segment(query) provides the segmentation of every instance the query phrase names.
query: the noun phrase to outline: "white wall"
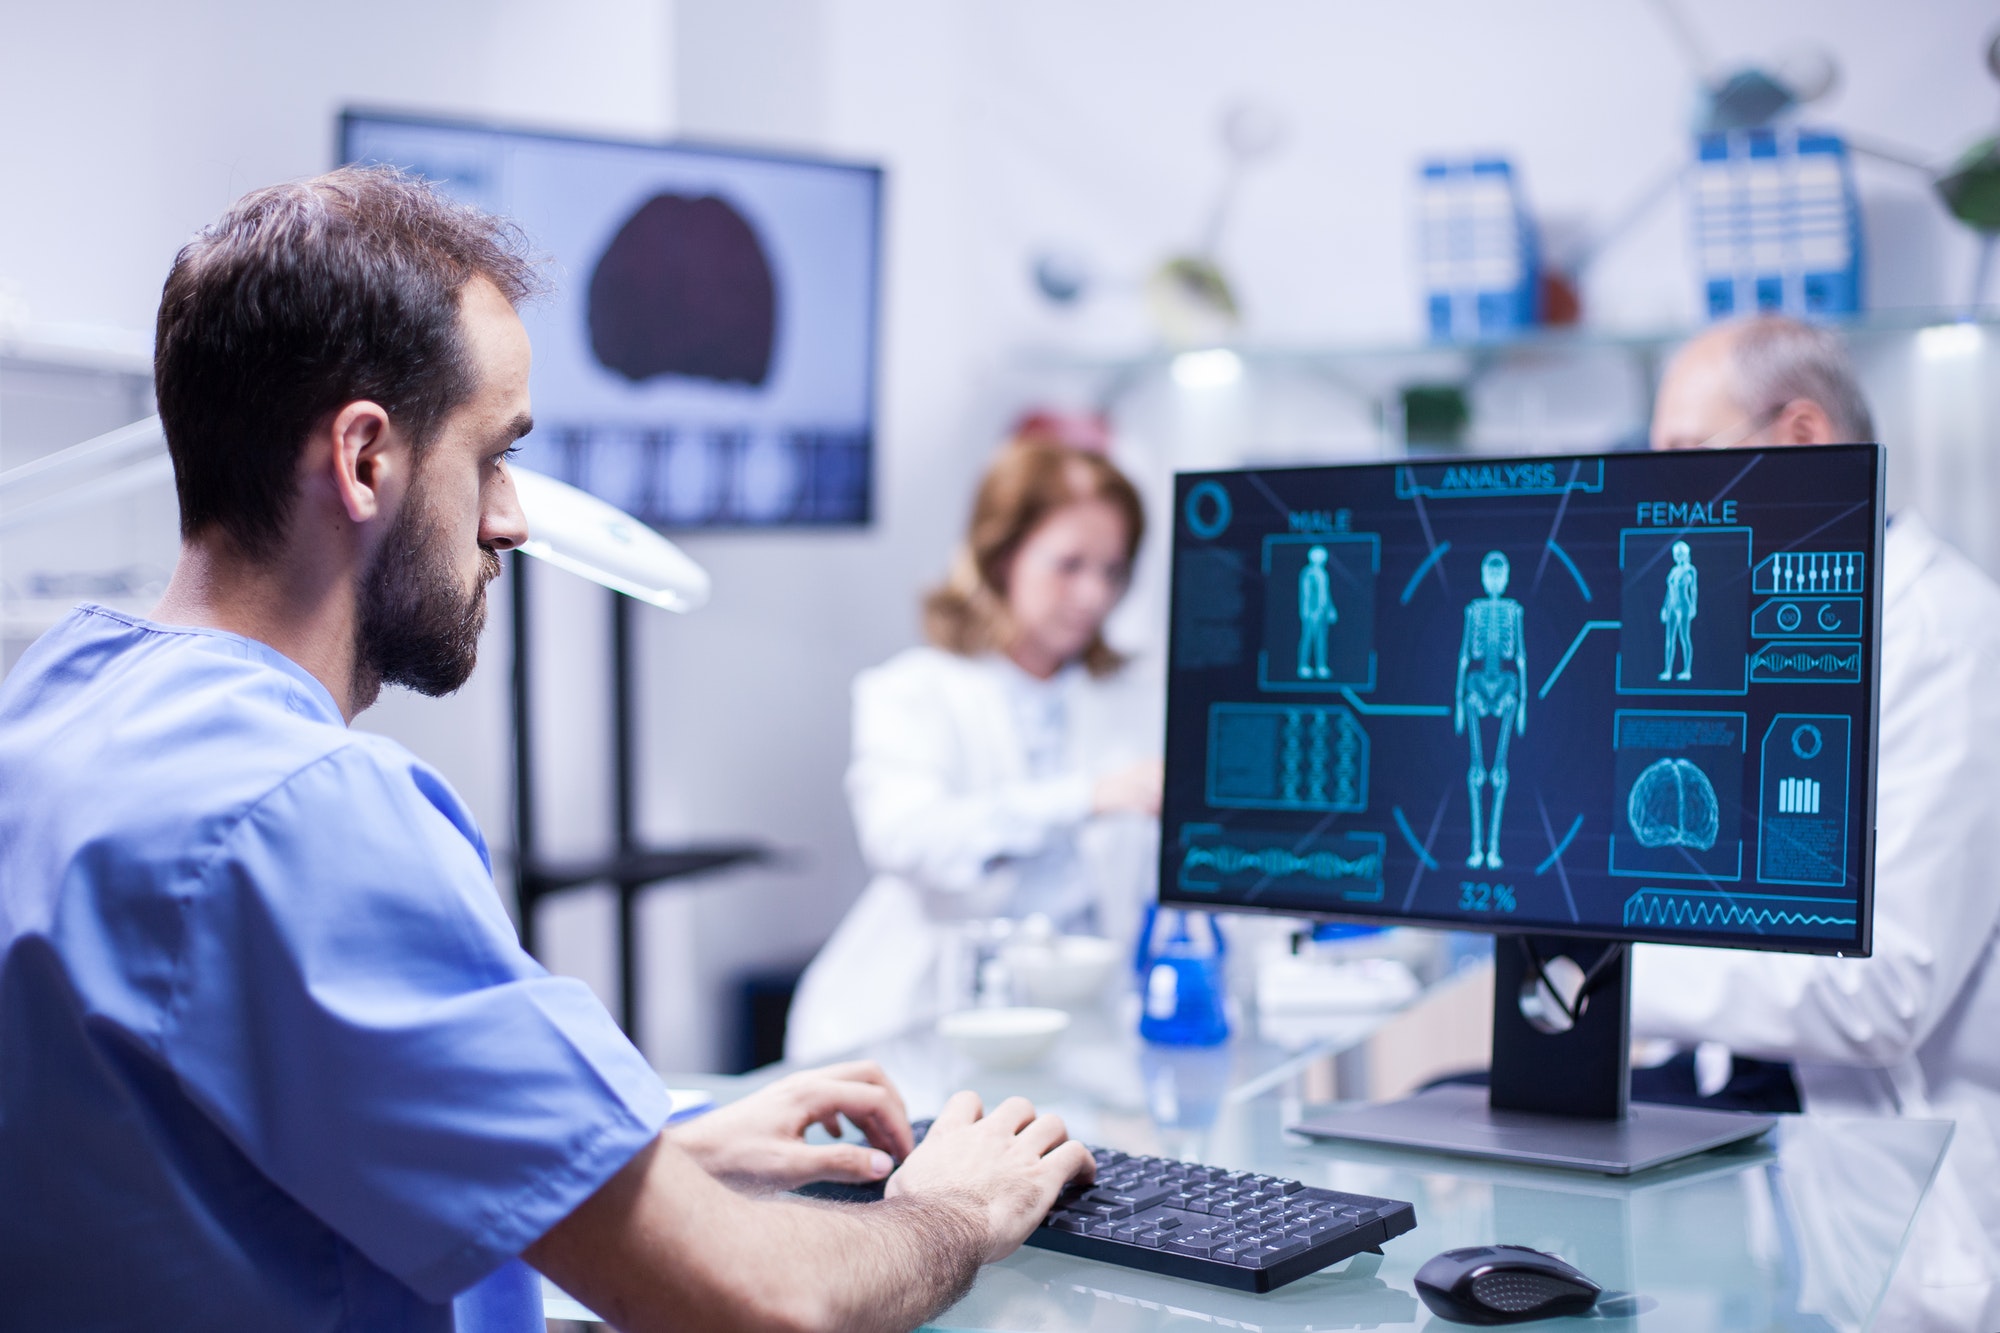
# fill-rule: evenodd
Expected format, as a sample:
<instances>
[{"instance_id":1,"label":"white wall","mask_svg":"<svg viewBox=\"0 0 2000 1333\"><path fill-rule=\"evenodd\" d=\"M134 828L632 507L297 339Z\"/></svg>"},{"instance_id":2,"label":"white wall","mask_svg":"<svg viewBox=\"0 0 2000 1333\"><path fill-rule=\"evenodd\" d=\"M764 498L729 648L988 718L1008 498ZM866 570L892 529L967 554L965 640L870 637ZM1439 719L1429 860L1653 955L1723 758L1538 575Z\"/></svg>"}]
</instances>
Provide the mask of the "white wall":
<instances>
[{"instance_id":1,"label":"white wall","mask_svg":"<svg viewBox=\"0 0 2000 1333\"><path fill-rule=\"evenodd\" d=\"M716 574L716 602L687 619L642 610L642 826L654 837L758 836L794 854L789 864L653 894L645 926L647 1049L662 1067L708 1066L725 1057L726 980L745 966L803 959L858 892L864 876L841 795L851 674L915 639L915 595L940 572L986 449L1024 401L1101 393L1095 377L1028 369L1024 346L1128 347L1145 334L1135 303L1113 299L1068 315L1040 306L1024 277L1031 252L1052 241L1083 250L1110 276L1135 275L1195 234L1221 167L1213 120L1228 100L1253 95L1288 115L1292 144L1245 187L1223 250L1257 340L1320 343L1408 338L1417 330L1408 199L1411 164L1424 152L1494 148L1513 155L1541 212L1600 221L1687 149L1688 77L1644 0L1412 0L650 0L361 2L317 11L237 1L44 5L0 1L0 269L42 323L108 323L143 332L174 246L244 188L327 164L337 107L356 102L639 134L682 133L881 161L889 170L877 524L861 532L691 537L686 544ZM1992 125L2000 95L1979 64L1992 9L1970 0L1893 7L1866 0L1687 1L1722 56L1751 57L1812 37L1839 55L1847 84L1813 119L1944 157ZM603 595L550 570L536 574L546 836L561 850L591 851L605 840ZM1320 455L1365 445L1373 428L1348 396L1311 384L1204 420L1153 384L1122 404L1127 458L1157 479L1173 461L1247 453ZM507 828L504 595L479 677L455 700L388 699L367 717L444 768L499 844ZM1873 304L1918 306L1958 299L1971 246L1905 175L1864 165ZM1592 319L1623 328L1679 324L1693 316L1683 217L1659 208L1594 275L1587 297ZM609 991L606 897L586 894L550 912L552 961ZM1623 411L1644 387L1611 363L1582 383L1553 384L1549 414ZM1925 428L1907 401L1883 414Z\"/></svg>"},{"instance_id":2,"label":"white wall","mask_svg":"<svg viewBox=\"0 0 2000 1333\"><path fill-rule=\"evenodd\" d=\"M1408 187L1419 154L1495 148L1516 158L1538 211L1573 228L1604 224L1687 151L1692 81L1652 7L1641 0L1435 0L1399 5L1258 0L679 0L677 18L682 130L708 137L811 147L884 161L891 173L879 527L855 536L713 536L688 543L718 573L718 606L681 624L655 618L657 690L646 734L662 773L647 810L662 829L755 832L804 854L795 872L734 878L689 896L699 967L711 984L753 957L803 956L859 888L863 877L839 795L848 675L912 639L916 590L938 574L983 455L1016 407L1039 398L1095 399L1104 380L1024 369L1023 348L1130 349L1148 336L1136 300L1112 297L1076 313L1050 310L1025 280L1031 253L1052 242L1085 252L1110 279L1129 278L1194 237L1221 171L1214 118L1230 100L1251 96L1280 110L1294 126L1290 147L1244 188L1223 249L1256 341L1316 344L1402 340L1418 334ZM1831 48L1847 78L1812 118L1943 159L1989 127L2000 98L1980 59L1993 14L1975 0L1942 0L1912 12L1859 1L1788 0L1751 7L1692 0L1689 10L1721 60L1767 57L1805 40ZM1209 420L1153 383L1117 401L1127 462L1160 485L1172 464L1351 452L1376 430L1350 397L1296 382L1250 406L1208 403ZM1906 172L1863 162L1859 172L1873 248L1870 305L1932 308L1961 298L1973 247ZM1685 326L1697 316L1681 202L1670 196L1595 269L1585 299L1593 321L1626 329ZM1644 408L1644 368L1614 354L1541 385L1549 427L1589 433ZM1886 403L1885 424L1899 435L1923 423ZM1157 581L1134 601L1158 606Z\"/></svg>"},{"instance_id":3,"label":"white wall","mask_svg":"<svg viewBox=\"0 0 2000 1333\"><path fill-rule=\"evenodd\" d=\"M336 7L262 4L251 0L100 0L51 5L0 0L0 287L7 323L36 332L109 329L147 346L160 287L177 247L247 188L326 169L335 159L336 114L347 105L394 108L642 136L668 134L674 109L671 0L583 0L559 5L518 0L354 0ZM511 784L506 738L507 622L503 582L481 656L486 665L459 696L435 702L392 691L361 723L395 735L440 768L467 799L506 866ZM549 754L550 821L556 846L591 850L609 834L603 763L587 743L603 706L601 663L566 661L557 653L542 674L542 712L555 736L578 738ZM567 962L608 992L609 941L587 901L554 923ZM587 633L602 599L572 578L541 579L543 622L557 640ZM170 517L148 529L171 535L172 493L164 489L146 500ZM9 571L27 567L23 533L9 535ZM172 545L151 555L170 565Z\"/></svg>"}]
</instances>

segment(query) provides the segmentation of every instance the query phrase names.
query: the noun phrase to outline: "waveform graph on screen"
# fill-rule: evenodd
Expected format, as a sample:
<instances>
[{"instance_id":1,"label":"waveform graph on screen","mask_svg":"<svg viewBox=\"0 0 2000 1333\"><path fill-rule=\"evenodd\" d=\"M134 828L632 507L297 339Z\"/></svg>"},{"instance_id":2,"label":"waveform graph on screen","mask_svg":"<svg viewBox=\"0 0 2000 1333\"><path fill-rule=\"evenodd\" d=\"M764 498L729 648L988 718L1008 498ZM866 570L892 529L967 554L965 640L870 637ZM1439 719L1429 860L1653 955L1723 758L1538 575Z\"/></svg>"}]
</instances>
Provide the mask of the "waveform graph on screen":
<instances>
[{"instance_id":1,"label":"waveform graph on screen","mask_svg":"<svg viewBox=\"0 0 2000 1333\"><path fill-rule=\"evenodd\" d=\"M1714 933L1784 936L1802 934L1841 938L1851 935L1856 927L1856 908L1853 900L1733 893L1711 890L1646 887L1632 894L1624 903L1623 922L1628 927L1657 928Z\"/></svg>"},{"instance_id":2,"label":"waveform graph on screen","mask_svg":"<svg viewBox=\"0 0 2000 1333\"><path fill-rule=\"evenodd\" d=\"M1330 905L1382 901L1385 834L1348 831L1303 837L1253 828L1191 823L1182 827L1178 839L1179 887L1194 893L1229 893L1232 898L1253 902L1259 893L1306 894L1322 898Z\"/></svg>"}]
</instances>

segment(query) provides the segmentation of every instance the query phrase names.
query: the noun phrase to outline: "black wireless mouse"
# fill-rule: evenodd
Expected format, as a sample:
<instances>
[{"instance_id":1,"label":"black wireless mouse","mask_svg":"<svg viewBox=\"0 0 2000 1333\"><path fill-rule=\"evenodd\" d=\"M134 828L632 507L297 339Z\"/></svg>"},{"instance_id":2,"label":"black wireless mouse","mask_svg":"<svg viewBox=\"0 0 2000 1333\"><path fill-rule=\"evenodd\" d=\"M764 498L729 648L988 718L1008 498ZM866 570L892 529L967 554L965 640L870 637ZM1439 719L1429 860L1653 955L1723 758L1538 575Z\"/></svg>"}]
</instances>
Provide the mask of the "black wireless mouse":
<instances>
[{"instance_id":1,"label":"black wireless mouse","mask_svg":"<svg viewBox=\"0 0 2000 1333\"><path fill-rule=\"evenodd\" d=\"M1491 1325L1586 1313L1595 1305L1602 1289L1563 1259L1521 1246L1497 1245L1448 1250L1427 1261L1415 1275L1415 1288L1422 1301L1442 1319L1468 1324Z\"/></svg>"}]
</instances>

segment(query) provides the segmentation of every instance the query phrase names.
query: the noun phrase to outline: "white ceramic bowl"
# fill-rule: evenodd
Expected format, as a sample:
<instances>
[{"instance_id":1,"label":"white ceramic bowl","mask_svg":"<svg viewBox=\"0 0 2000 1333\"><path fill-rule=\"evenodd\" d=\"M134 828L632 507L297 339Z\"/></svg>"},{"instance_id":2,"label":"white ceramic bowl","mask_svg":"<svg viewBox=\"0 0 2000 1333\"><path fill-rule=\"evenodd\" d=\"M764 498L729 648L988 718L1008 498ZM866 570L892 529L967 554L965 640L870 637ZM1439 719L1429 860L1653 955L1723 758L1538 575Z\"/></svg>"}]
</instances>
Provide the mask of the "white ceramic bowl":
<instances>
[{"instance_id":1,"label":"white ceramic bowl","mask_svg":"<svg viewBox=\"0 0 2000 1333\"><path fill-rule=\"evenodd\" d=\"M956 1050L987 1068L1013 1068L1033 1063L1047 1053L1070 1023L1070 1016L1062 1010L1034 1007L969 1009L946 1015L938 1021L937 1032Z\"/></svg>"},{"instance_id":2,"label":"white ceramic bowl","mask_svg":"<svg viewBox=\"0 0 2000 1333\"><path fill-rule=\"evenodd\" d=\"M1001 954L1017 996L1029 1005L1049 1007L1079 1007L1099 1000L1108 981L1124 960L1127 951L1114 941L1094 936L1060 936L1045 943L1025 943L1009 947Z\"/></svg>"}]
</instances>

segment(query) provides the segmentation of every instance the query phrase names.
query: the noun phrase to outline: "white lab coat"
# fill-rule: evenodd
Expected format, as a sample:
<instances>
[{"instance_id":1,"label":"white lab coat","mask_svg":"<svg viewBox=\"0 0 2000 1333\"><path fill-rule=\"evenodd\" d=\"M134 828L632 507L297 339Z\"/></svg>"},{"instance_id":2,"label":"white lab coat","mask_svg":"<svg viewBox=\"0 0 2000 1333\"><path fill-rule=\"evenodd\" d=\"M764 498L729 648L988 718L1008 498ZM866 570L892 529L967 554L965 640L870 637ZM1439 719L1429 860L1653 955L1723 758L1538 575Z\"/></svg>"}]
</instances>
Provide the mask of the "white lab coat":
<instances>
[{"instance_id":1,"label":"white lab coat","mask_svg":"<svg viewBox=\"0 0 2000 1333\"><path fill-rule=\"evenodd\" d=\"M1874 952L1869 959L1647 946L1635 954L1633 1032L1689 1044L1711 1040L1751 1056L1794 1061L1805 1107L1809 1113L1950 1118L1958 1126L1933 1194L1925 1203L1876 1327L1987 1330L2000 1328L2000 1070L2000 589L1909 512L1896 517L1885 540Z\"/></svg>"},{"instance_id":2,"label":"white lab coat","mask_svg":"<svg viewBox=\"0 0 2000 1333\"><path fill-rule=\"evenodd\" d=\"M1059 926L1090 928L1117 940L1131 939L1156 879L1157 823L1136 817L1091 818L1092 789L1098 776L1160 754L1162 706L1155 666L1140 660L1101 680L1076 665L1039 682L1001 654L966 657L925 646L907 651L857 677L854 687L853 758L846 780L863 855L874 877L802 978L788 1020L786 1054L794 1060L820 1060L934 1017L939 1008L939 959L956 921L1045 911Z\"/></svg>"}]
</instances>

